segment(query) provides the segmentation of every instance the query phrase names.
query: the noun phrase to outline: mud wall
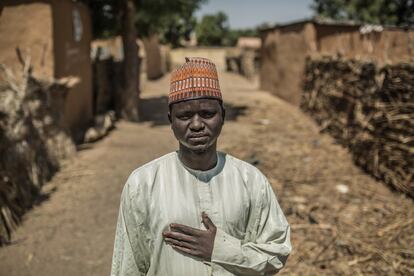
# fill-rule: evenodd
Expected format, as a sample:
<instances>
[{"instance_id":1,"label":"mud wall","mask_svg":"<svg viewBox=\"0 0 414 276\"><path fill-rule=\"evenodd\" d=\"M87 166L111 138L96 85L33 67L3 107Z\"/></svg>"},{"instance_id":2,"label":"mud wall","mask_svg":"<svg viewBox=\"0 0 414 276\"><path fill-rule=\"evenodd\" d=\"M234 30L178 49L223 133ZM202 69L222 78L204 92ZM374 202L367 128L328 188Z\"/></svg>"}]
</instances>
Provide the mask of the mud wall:
<instances>
[{"instance_id":1,"label":"mud wall","mask_svg":"<svg viewBox=\"0 0 414 276\"><path fill-rule=\"evenodd\" d=\"M54 43L54 53L55 67L54 76L58 78L70 75L78 77L81 82L68 93L64 110L64 114L65 122L75 137L80 130L84 130L88 126L92 119L93 112L92 107L93 98L92 77L92 68L90 54L90 46L92 35L90 17L88 9L84 5L70 1L52 1L54 29L53 35Z\"/></svg>"},{"instance_id":2,"label":"mud wall","mask_svg":"<svg viewBox=\"0 0 414 276\"><path fill-rule=\"evenodd\" d=\"M352 153L355 163L360 166L374 177L382 180L392 187L409 195L414 198L414 93L414 63L403 63L381 67L374 63L343 59L323 58L325 59L308 60L306 68L306 78L301 106L312 117L321 125L323 131L327 132L334 137Z\"/></svg>"},{"instance_id":3,"label":"mud wall","mask_svg":"<svg viewBox=\"0 0 414 276\"><path fill-rule=\"evenodd\" d=\"M311 49L315 49L314 42L314 29L311 23L305 24L296 24L291 26L283 27L262 34L261 64L260 71L260 85L261 89L268 91L289 102L299 106L301 95L301 82L304 71L306 57L309 53Z\"/></svg>"},{"instance_id":4,"label":"mud wall","mask_svg":"<svg viewBox=\"0 0 414 276\"><path fill-rule=\"evenodd\" d=\"M268 91L295 105L300 105L306 57L340 56L375 62L379 65L413 61L414 57L414 29L407 30L396 28L375 28L356 25L339 25L321 24L310 21L276 27L262 32L262 39L260 81L261 89Z\"/></svg>"},{"instance_id":5,"label":"mud wall","mask_svg":"<svg viewBox=\"0 0 414 276\"><path fill-rule=\"evenodd\" d=\"M226 71L226 58L227 52L229 48L223 47L199 47L195 48L189 47L191 48L182 48L174 49L170 51L170 60L171 68L173 68L183 64L185 61L185 57L204 57L209 59L213 61L216 65L218 71Z\"/></svg>"},{"instance_id":6,"label":"mud wall","mask_svg":"<svg viewBox=\"0 0 414 276\"><path fill-rule=\"evenodd\" d=\"M156 79L162 76L165 72L163 72L162 60L160 44L159 43L159 38L157 34L142 39L145 51L146 63L146 68L147 78L151 80L152 79Z\"/></svg>"},{"instance_id":7,"label":"mud wall","mask_svg":"<svg viewBox=\"0 0 414 276\"><path fill-rule=\"evenodd\" d=\"M369 25L365 29L358 26L343 26L315 25L316 29L317 55L339 55L348 58L355 58L363 60L376 62L380 66L386 64L394 64L402 62L406 62L414 58L414 30L406 30L395 28L386 28L381 31L369 30Z\"/></svg>"},{"instance_id":8,"label":"mud wall","mask_svg":"<svg viewBox=\"0 0 414 276\"><path fill-rule=\"evenodd\" d=\"M15 51L16 47L20 48L24 57L30 55L32 61L31 63L36 74L46 78L58 78L71 75L80 78L80 83L69 91L63 111L63 120L66 126L75 137L85 129L92 118L92 70L90 56L91 26L88 9L84 5L68 0L6 0L0 4L4 5L0 17L0 61L14 71L22 70Z\"/></svg>"},{"instance_id":9,"label":"mud wall","mask_svg":"<svg viewBox=\"0 0 414 276\"><path fill-rule=\"evenodd\" d=\"M24 56L30 54L31 58L31 63L37 75L53 76L54 70L53 48L54 48L52 36L53 29L52 10L50 5L46 3L27 3L16 6L5 6L2 11L0 17L0 62L15 72L21 70L22 66L16 55L16 47L19 47ZM27 19L30 13L30 20Z\"/></svg>"}]
</instances>

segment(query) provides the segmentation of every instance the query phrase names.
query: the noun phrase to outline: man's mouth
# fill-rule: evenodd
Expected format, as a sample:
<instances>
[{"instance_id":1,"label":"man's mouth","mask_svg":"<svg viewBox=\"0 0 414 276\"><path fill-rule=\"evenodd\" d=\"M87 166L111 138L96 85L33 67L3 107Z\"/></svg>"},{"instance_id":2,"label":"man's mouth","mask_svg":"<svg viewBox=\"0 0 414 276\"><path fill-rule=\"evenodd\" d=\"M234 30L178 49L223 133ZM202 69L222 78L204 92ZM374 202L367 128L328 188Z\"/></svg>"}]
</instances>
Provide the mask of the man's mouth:
<instances>
[{"instance_id":1,"label":"man's mouth","mask_svg":"<svg viewBox=\"0 0 414 276\"><path fill-rule=\"evenodd\" d=\"M191 143L196 143L194 144L202 143L202 144L207 142L208 138L208 135L204 134L203 135L199 134L201 135L190 135L188 138Z\"/></svg>"},{"instance_id":2,"label":"man's mouth","mask_svg":"<svg viewBox=\"0 0 414 276\"><path fill-rule=\"evenodd\" d=\"M193 135L189 135L188 138L190 139L205 138L209 136L206 134L191 134Z\"/></svg>"}]
</instances>

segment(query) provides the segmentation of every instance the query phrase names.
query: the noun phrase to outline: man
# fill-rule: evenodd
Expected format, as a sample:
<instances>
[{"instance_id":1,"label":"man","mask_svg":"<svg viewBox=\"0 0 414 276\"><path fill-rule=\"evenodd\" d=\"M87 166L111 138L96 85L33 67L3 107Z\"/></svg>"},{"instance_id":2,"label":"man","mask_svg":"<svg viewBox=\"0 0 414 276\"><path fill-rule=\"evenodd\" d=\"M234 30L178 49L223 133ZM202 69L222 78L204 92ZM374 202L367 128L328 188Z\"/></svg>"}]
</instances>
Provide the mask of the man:
<instances>
[{"instance_id":1,"label":"man","mask_svg":"<svg viewBox=\"0 0 414 276\"><path fill-rule=\"evenodd\" d=\"M141 275L175 275L179 276L192 275L265 275L277 272L282 268L291 250L289 226L268 181L259 170L249 164L227 154L216 151L217 140L224 122L225 114L215 66L210 60L202 58L186 58L186 63L172 73L169 100L169 118L173 132L179 143L179 151L171 153L144 165L132 172L123 190L116 234L112 268L112 276Z\"/></svg>"}]
</instances>

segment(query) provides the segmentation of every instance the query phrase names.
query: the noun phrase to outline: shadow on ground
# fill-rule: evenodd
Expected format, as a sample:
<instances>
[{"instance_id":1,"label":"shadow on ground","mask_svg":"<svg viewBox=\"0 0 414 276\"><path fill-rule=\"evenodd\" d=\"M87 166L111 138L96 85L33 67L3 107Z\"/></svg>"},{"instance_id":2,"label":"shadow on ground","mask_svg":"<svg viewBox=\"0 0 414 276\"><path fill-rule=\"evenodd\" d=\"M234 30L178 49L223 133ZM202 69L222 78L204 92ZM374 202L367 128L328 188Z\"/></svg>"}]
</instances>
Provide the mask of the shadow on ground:
<instances>
[{"instance_id":1,"label":"shadow on ground","mask_svg":"<svg viewBox=\"0 0 414 276\"><path fill-rule=\"evenodd\" d=\"M146 98L140 100L139 109L141 122L152 122L152 126L170 125L167 117L168 111L168 96L160 96L162 97ZM244 104L239 106L230 104L225 104L226 114L226 121L236 121L238 116L245 115L247 108Z\"/></svg>"}]
</instances>

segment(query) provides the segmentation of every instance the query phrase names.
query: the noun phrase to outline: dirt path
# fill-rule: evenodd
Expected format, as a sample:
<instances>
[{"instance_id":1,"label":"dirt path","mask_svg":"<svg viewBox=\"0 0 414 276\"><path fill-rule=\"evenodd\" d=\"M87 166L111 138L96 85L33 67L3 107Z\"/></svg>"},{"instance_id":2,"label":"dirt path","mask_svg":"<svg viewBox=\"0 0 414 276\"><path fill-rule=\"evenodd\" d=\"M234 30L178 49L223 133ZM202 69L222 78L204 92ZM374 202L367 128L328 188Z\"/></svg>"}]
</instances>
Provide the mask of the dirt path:
<instances>
[{"instance_id":1,"label":"dirt path","mask_svg":"<svg viewBox=\"0 0 414 276\"><path fill-rule=\"evenodd\" d=\"M367 268L374 267L373 274L398 274L412 268L405 260L414 256L414 247L413 230L414 205L412 201L391 191L386 187L367 176L352 164L351 157L328 136L319 134L317 126L306 116L297 109L255 88L255 84L233 74L222 74L221 82L230 120L226 122L219 144L221 149L258 165L270 179L292 226L292 235L295 250L285 271L286 274L346 274L365 273ZM14 235L14 244L0 249L0 275L18 276L23 275L109 275L115 226L121 189L129 173L142 164L176 148L176 143L165 116L168 76L158 81L146 83L143 90L143 101L141 109L145 114L145 122L137 124L119 122L116 130L103 140L80 152L75 159L56 175L45 187L45 192L51 192L50 197L27 214L22 225ZM394 238L396 230L402 244L385 242ZM393 227L398 218L404 219L406 225ZM381 249L389 249L381 255Z\"/></svg>"}]
</instances>

